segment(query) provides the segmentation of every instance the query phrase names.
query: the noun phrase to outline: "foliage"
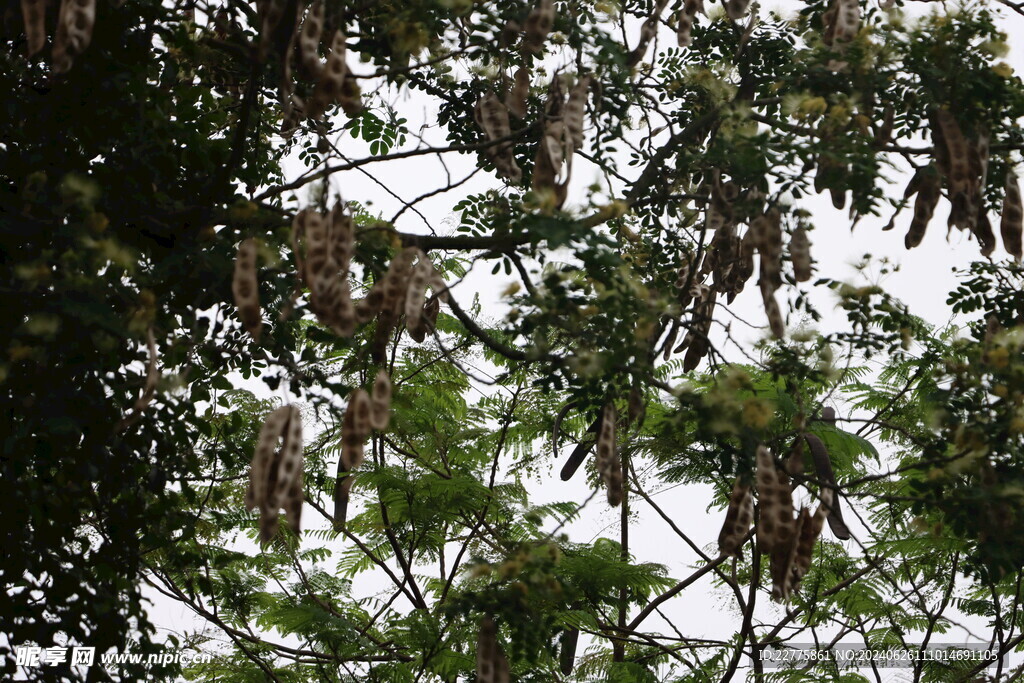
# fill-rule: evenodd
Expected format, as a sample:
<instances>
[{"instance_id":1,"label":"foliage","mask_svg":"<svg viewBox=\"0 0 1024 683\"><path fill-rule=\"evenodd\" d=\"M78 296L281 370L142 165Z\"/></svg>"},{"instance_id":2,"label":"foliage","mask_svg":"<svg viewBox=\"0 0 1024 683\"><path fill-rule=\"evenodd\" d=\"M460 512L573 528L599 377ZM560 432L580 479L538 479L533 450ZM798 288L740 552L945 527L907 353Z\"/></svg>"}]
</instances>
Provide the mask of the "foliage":
<instances>
[{"instance_id":1,"label":"foliage","mask_svg":"<svg viewBox=\"0 0 1024 683\"><path fill-rule=\"evenodd\" d=\"M915 644L977 623L1003 654L1021 645L1024 550L1024 343L1019 190L1014 204L1024 86L1004 61L1006 0L923 8L808 0L787 16L732 0L697 17L687 40L673 36L695 2L332 2L97 3L91 36L63 69L57 46L68 41L64 9L42 4L51 47L34 50L32 14L9 2L0 59L0 233L2 464L4 675L16 675L14 647L87 644L100 652L180 646L214 655L191 665L21 669L36 680L471 680L488 618L514 681L863 680L832 665L772 672L756 657L767 645L844 640L874 647ZM950 204L950 224L976 237L982 252L947 299L957 318L943 329L927 323L884 287L811 276L801 239L826 244L827 228L814 225L814 195L825 192L853 221L890 216L916 245L941 194ZM716 527L736 482L756 483L756 452L764 444L792 477L798 500L819 500L832 482L854 537L843 543L826 531L785 611L771 604L772 564L748 535L735 559L695 541L703 521L672 518L663 495L681 486L705 496ZM317 300L315 235L294 232L304 216L326 214L353 220L354 252L327 273L366 308L411 247L436 270L427 304L441 307L423 342L379 305L344 333ZM300 406L305 430L302 535L284 524L268 544L258 543L258 515L246 509L246 487L263 420L284 402ZM345 519L331 506L344 464L345 406L384 369L393 390L388 428L372 432L364 463L345 472L353 483ZM257 340L235 307L237 245L254 237L263 332ZM735 632L711 638L669 608L707 589L735 612ZM761 302L771 335L734 355L729 320L742 289ZM602 533L585 540L573 524L604 509L610 465L585 458L597 439L622 474L623 501ZM158 637L143 592L181 602L212 630ZM584 500L552 500L551 469L569 450L595 494ZM391 218L347 188L357 175L402 198ZM665 557L640 558L631 543L642 519L665 535ZM795 321L821 322L817 292L836 296L846 322L822 332ZM916 665L916 680L977 680L983 669ZM401 163L439 158L444 171L409 183ZM813 436L826 446L836 481L828 481L809 448ZM300 40L318 6L325 14L312 51ZM999 216L1001 246L1017 260L996 260L990 215ZM859 11L853 32L838 30L836 7ZM439 201L452 219L449 235L432 228ZM515 72L529 79L516 117ZM554 9L551 31L537 29L544 8ZM618 414L611 445L602 421Z\"/></svg>"}]
</instances>

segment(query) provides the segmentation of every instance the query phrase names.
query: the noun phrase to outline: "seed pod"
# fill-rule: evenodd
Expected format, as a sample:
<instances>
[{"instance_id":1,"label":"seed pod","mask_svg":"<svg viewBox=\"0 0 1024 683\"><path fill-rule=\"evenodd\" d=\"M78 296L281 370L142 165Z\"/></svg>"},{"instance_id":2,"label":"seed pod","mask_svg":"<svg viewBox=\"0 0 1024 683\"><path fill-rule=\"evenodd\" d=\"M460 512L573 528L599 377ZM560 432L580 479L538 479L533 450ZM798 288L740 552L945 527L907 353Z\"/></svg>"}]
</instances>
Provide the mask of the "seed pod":
<instances>
[{"instance_id":1,"label":"seed pod","mask_svg":"<svg viewBox=\"0 0 1024 683\"><path fill-rule=\"evenodd\" d=\"M586 75L581 77L575 86L570 92L563 111L563 117L565 128L565 136L567 141L566 150L568 156L583 147L584 138L583 129L583 120L592 76Z\"/></svg>"},{"instance_id":2,"label":"seed pod","mask_svg":"<svg viewBox=\"0 0 1024 683\"><path fill-rule=\"evenodd\" d=\"M825 29L823 40L825 45L838 47L843 44L851 42L856 36L860 28L860 11L859 0L833 0L828 10L823 16L823 22Z\"/></svg>"},{"instance_id":3,"label":"seed pod","mask_svg":"<svg viewBox=\"0 0 1024 683\"><path fill-rule=\"evenodd\" d=\"M418 342L422 342L425 337L426 332L423 315L426 291L433 268L432 264L424 255L419 259L410 276L405 301L406 326L411 337Z\"/></svg>"},{"instance_id":4,"label":"seed pod","mask_svg":"<svg viewBox=\"0 0 1024 683\"><path fill-rule=\"evenodd\" d=\"M505 105L509 112L521 120L526 117L529 92L530 78L530 70L525 67L520 67L516 72L514 76L514 83L506 97L505 101Z\"/></svg>"},{"instance_id":5,"label":"seed pod","mask_svg":"<svg viewBox=\"0 0 1024 683\"><path fill-rule=\"evenodd\" d=\"M726 4L727 13L730 19L734 21L741 19L746 15L750 0L728 0Z\"/></svg>"},{"instance_id":6,"label":"seed pod","mask_svg":"<svg viewBox=\"0 0 1024 683\"><path fill-rule=\"evenodd\" d=\"M363 462L365 454L364 449L365 441L371 430L370 416L371 412L371 403L370 398L366 391L360 388L355 390L350 397L349 403L344 415L342 427L342 451L341 458L346 471L351 471L355 469Z\"/></svg>"},{"instance_id":7,"label":"seed pod","mask_svg":"<svg viewBox=\"0 0 1024 683\"><path fill-rule=\"evenodd\" d=\"M501 139L510 135L511 129L507 109L493 92L489 92L478 101L474 111L474 117L477 124L484 132L488 140L492 141ZM495 147L489 148L487 153L494 163L499 176L518 183L521 178L521 172L514 160L512 153L512 148L510 142L503 142Z\"/></svg>"},{"instance_id":8,"label":"seed pod","mask_svg":"<svg viewBox=\"0 0 1024 683\"><path fill-rule=\"evenodd\" d=\"M792 492L789 483L780 476L769 451L764 445L759 445L756 454L756 480L760 510L756 530L760 551L773 553L776 549L788 549L792 538L795 525L793 514Z\"/></svg>"},{"instance_id":9,"label":"seed pod","mask_svg":"<svg viewBox=\"0 0 1024 683\"><path fill-rule=\"evenodd\" d=\"M334 504L333 527L336 532L341 532L344 528L347 517L347 510L350 497L350 492L355 480L355 474L350 472L345 472L342 463L339 462L339 469L335 485L334 496Z\"/></svg>"},{"instance_id":10,"label":"seed pod","mask_svg":"<svg viewBox=\"0 0 1024 683\"><path fill-rule=\"evenodd\" d=\"M428 300L424 306L423 313L424 327L427 333L431 333L436 329L437 319L440 308L440 297L437 294Z\"/></svg>"},{"instance_id":11,"label":"seed pod","mask_svg":"<svg viewBox=\"0 0 1024 683\"><path fill-rule=\"evenodd\" d=\"M827 489L821 492L821 500L813 515L809 515L806 509L801 509L801 515L805 518L796 541L794 555L787 593L798 589L801 581L810 568L814 545L820 535L825 520L832 503L832 491Z\"/></svg>"},{"instance_id":12,"label":"seed pod","mask_svg":"<svg viewBox=\"0 0 1024 683\"><path fill-rule=\"evenodd\" d=\"M1022 259L1022 225L1024 225L1024 210L1022 206L1020 186L1017 177L1013 172L1009 171L1006 176L1006 180L1000 228L1005 250L1019 263Z\"/></svg>"},{"instance_id":13,"label":"seed pod","mask_svg":"<svg viewBox=\"0 0 1024 683\"><path fill-rule=\"evenodd\" d=\"M27 40L27 56L31 57L45 47L46 38L45 18L46 10L46 0L21 0L21 6L25 33Z\"/></svg>"},{"instance_id":14,"label":"seed pod","mask_svg":"<svg viewBox=\"0 0 1024 683\"><path fill-rule=\"evenodd\" d=\"M850 538L851 534L843 518L840 502L834 492L838 490L836 481L829 454L825 445L817 436L809 433L802 435L810 448L818 481L822 484L823 492L827 491L831 494L828 518L830 528L835 536L843 541ZM823 410L823 419L828 414Z\"/></svg>"},{"instance_id":15,"label":"seed pod","mask_svg":"<svg viewBox=\"0 0 1024 683\"><path fill-rule=\"evenodd\" d=\"M917 197L915 201L914 214L910 227L905 238L905 247L909 249L915 247L921 243L928 224L933 216L937 204L941 195L941 182L939 176L934 167L929 167L922 172Z\"/></svg>"},{"instance_id":16,"label":"seed pod","mask_svg":"<svg viewBox=\"0 0 1024 683\"><path fill-rule=\"evenodd\" d=\"M630 69L635 66L642 60L646 53L650 42L653 39L657 32L659 18L667 3L667 0L657 0L652 12L645 21L641 28L641 34L637 44L627 57L627 65Z\"/></svg>"},{"instance_id":17,"label":"seed pod","mask_svg":"<svg viewBox=\"0 0 1024 683\"><path fill-rule=\"evenodd\" d=\"M742 559L741 547L753 520L753 503L750 486L742 484L738 477L734 483L728 506L726 517L718 539L720 553Z\"/></svg>"},{"instance_id":18,"label":"seed pod","mask_svg":"<svg viewBox=\"0 0 1024 683\"><path fill-rule=\"evenodd\" d=\"M774 337L780 339L784 337L785 333L785 326L782 314L771 286L765 280L759 282L763 303L771 332Z\"/></svg>"},{"instance_id":19,"label":"seed pod","mask_svg":"<svg viewBox=\"0 0 1024 683\"><path fill-rule=\"evenodd\" d=\"M269 50L274 32L283 17L287 4L286 0L259 0L257 3L258 14L261 21L260 40L260 56L264 58Z\"/></svg>"},{"instance_id":20,"label":"seed pod","mask_svg":"<svg viewBox=\"0 0 1024 683\"><path fill-rule=\"evenodd\" d=\"M481 621L477 644L477 660L476 683L510 683L510 674L508 661L497 640L497 628L492 618L486 615Z\"/></svg>"},{"instance_id":21,"label":"seed pod","mask_svg":"<svg viewBox=\"0 0 1024 683\"><path fill-rule=\"evenodd\" d=\"M579 629L573 628L567 628L560 637L559 654L559 662L560 670L564 676L569 676L574 669L579 633Z\"/></svg>"},{"instance_id":22,"label":"seed pod","mask_svg":"<svg viewBox=\"0 0 1024 683\"><path fill-rule=\"evenodd\" d=\"M52 50L52 70L56 73L64 73L71 68L74 58L82 54L91 41L96 9L96 0L63 0L59 12L58 24Z\"/></svg>"},{"instance_id":23,"label":"seed pod","mask_svg":"<svg viewBox=\"0 0 1024 683\"><path fill-rule=\"evenodd\" d=\"M768 283L773 291L781 285L782 235L779 211L772 206L765 214L754 219L750 226L755 244L760 254L760 280Z\"/></svg>"},{"instance_id":24,"label":"seed pod","mask_svg":"<svg viewBox=\"0 0 1024 683\"><path fill-rule=\"evenodd\" d=\"M318 79L324 67L319 54L319 48L324 22L325 7L324 0L314 0L304 19L298 39L298 45L302 69L305 76L312 80Z\"/></svg>"},{"instance_id":25,"label":"seed pod","mask_svg":"<svg viewBox=\"0 0 1024 683\"><path fill-rule=\"evenodd\" d=\"M340 103L346 114L352 116L358 114L362 107L358 84L350 76L346 61L346 37L339 29L333 37L330 51L321 72L320 78L316 85L308 107L310 116L318 120L333 103Z\"/></svg>"},{"instance_id":26,"label":"seed pod","mask_svg":"<svg viewBox=\"0 0 1024 683\"><path fill-rule=\"evenodd\" d=\"M270 413L265 420L260 431L250 468L250 480L245 499L246 508L250 510L263 505L267 499L268 481L278 441L285 429L291 413L288 406L284 406Z\"/></svg>"},{"instance_id":27,"label":"seed pod","mask_svg":"<svg viewBox=\"0 0 1024 683\"><path fill-rule=\"evenodd\" d=\"M793 232L790 243L790 252L794 270L794 277L797 282L806 282L811 278L812 272L811 266L810 245L806 230L802 227L799 227Z\"/></svg>"},{"instance_id":28,"label":"seed pod","mask_svg":"<svg viewBox=\"0 0 1024 683\"><path fill-rule=\"evenodd\" d=\"M259 342L262 326L262 320L258 296L256 263L257 255L256 244L254 238L247 238L240 243L236 258L232 287L235 303L244 327L248 331L255 341Z\"/></svg>"},{"instance_id":29,"label":"seed pod","mask_svg":"<svg viewBox=\"0 0 1024 683\"><path fill-rule=\"evenodd\" d=\"M777 601L783 601L788 600L792 584L793 570L799 539L804 532L805 527L810 527L810 512L805 508L801 508L794 523L793 533L785 545L775 548L770 555L770 574L772 578L772 598Z\"/></svg>"},{"instance_id":30,"label":"seed pod","mask_svg":"<svg viewBox=\"0 0 1024 683\"><path fill-rule=\"evenodd\" d=\"M616 449L615 425L617 417L614 405L609 402L604 406L598 431L596 458L596 464L598 472L607 487L607 496L610 506L618 506L623 498L621 464L617 456Z\"/></svg>"},{"instance_id":31,"label":"seed pod","mask_svg":"<svg viewBox=\"0 0 1024 683\"><path fill-rule=\"evenodd\" d=\"M553 6L553 0L538 0L537 5L532 9L525 22L525 38L523 44L524 50L537 54L543 49L544 43L553 25L555 14Z\"/></svg>"},{"instance_id":32,"label":"seed pod","mask_svg":"<svg viewBox=\"0 0 1024 683\"><path fill-rule=\"evenodd\" d=\"M692 28L697 12L704 13L704 9L703 0L685 0L682 9L679 13L677 19L677 42L679 47L686 47L690 45Z\"/></svg>"},{"instance_id":33,"label":"seed pod","mask_svg":"<svg viewBox=\"0 0 1024 683\"><path fill-rule=\"evenodd\" d=\"M933 112L932 129L936 147L944 147L946 160L948 164L947 183L949 191L949 198L952 205L948 225L963 229L968 228L971 217L969 209L970 171L971 167L968 144L958 124L952 114L946 109L938 109Z\"/></svg>"},{"instance_id":34,"label":"seed pod","mask_svg":"<svg viewBox=\"0 0 1024 683\"><path fill-rule=\"evenodd\" d=\"M301 471L302 459L302 422L298 408L293 405L288 407L288 420L282 435L283 439L277 460L277 471L274 488L268 492L268 502L271 508L278 509L292 488L296 473Z\"/></svg>"},{"instance_id":35,"label":"seed pod","mask_svg":"<svg viewBox=\"0 0 1024 683\"><path fill-rule=\"evenodd\" d=\"M376 376L370 400L371 406L369 417L370 426L374 429L380 431L386 430L390 419L392 387L389 375L385 370L381 369Z\"/></svg>"}]
</instances>

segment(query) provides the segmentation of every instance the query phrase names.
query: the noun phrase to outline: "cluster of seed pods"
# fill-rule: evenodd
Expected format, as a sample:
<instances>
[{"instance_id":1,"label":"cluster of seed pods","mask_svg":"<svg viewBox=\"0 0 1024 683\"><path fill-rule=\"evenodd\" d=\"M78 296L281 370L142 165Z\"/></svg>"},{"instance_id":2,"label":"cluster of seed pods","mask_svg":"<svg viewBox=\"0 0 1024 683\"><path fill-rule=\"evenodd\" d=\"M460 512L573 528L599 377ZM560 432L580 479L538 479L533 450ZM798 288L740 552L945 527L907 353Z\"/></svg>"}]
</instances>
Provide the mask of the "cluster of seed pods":
<instances>
[{"instance_id":1,"label":"cluster of seed pods","mask_svg":"<svg viewBox=\"0 0 1024 683\"><path fill-rule=\"evenodd\" d=\"M250 479L245 498L246 508L250 510L258 508L260 512L260 538L262 543L268 543L277 533L279 510L283 508L288 515L288 523L294 533L299 534L303 499L303 454L301 414L295 405L286 405L269 414L260 431L250 470Z\"/></svg>"},{"instance_id":2,"label":"cluster of seed pods","mask_svg":"<svg viewBox=\"0 0 1024 683\"><path fill-rule=\"evenodd\" d=\"M581 75L566 98L563 90L561 78L555 77L550 84L545 105L544 127L540 144L537 151L532 179L532 190L544 194L549 194L555 198L554 205L560 208L565 200L575 152L582 148L584 140L583 132L585 108L593 79L588 75Z\"/></svg>"},{"instance_id":3,"label":"cluster of seed pods","mask_svg":"<svg viewBox=\"0 0 1024 683\"><path fill-rule=\"evenodd\" d=\"M904 192L903 204L916 195L911 223L905 238L905 246L909 249L917 246L921 243L945 189L951 205L948 226L971 232L978 240L983 255L990 256L996 247L996 238L984 204L984 192L987 182L989 159L989 133L985 130L976 131L975 135L966 135L954 116L947 108L935 108L930 115L933 144L933 162L917 169ZM1022 212L1019 185L1015 174L1008 170L1006 177L1000 231L1006 252L1019 261L1021 257ZM885 229L891 229L894 222L890 221Z\"/></svg>"},{"instance_id":4,"label":"cluster of seed pods","mask_svg":"<svg viewBox=\"0 0 1024 683\"><path fill-rule=\"evenodd\" d=\"M361 465L365 457L365 443L372 430L382 431L386 429L390 421L391 399L392 388L389 374L383 369L377 373L371 394L359 387L351 394L343 419L341 451L335 487L334 506L334 529L341 532L345 524L350 491L354 481L354 470Z\"/></svg>"},{"instance_id":5,"label":"cluster of seed pods","mask_svg":"<svg viewBox=\"0 0 1024 683\"><path fill-rule=\"evenodd\" d=\"M756 531L759 552L768 554L770 558L770 573L773 581L772 596L777 600L785 600L797 589L803 577L809 569L814 545L831 507L834 495L831 489L822 489L819 507L812 513L804 506L794 518L792 490L787 474L777 468L771 454L765 446L759 445L756 455L756 481L758 494L759 510Z\"/></svg>"}]
</instances>

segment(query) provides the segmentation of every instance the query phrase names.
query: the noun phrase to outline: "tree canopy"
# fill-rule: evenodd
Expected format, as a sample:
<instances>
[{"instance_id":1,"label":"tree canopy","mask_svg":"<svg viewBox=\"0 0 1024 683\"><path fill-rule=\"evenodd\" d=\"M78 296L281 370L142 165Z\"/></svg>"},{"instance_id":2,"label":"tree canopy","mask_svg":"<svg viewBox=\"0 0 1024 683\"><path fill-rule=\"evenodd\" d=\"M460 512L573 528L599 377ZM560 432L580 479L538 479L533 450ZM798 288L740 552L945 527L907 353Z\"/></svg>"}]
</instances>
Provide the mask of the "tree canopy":
<instances>
[{"instance_id":1,"label":"tree canopy","mask_svg":"<svg viewBox=\"0 0 1024 683\"><path fill-rule=\"evenodd\" d=\"M382 681L579 681L882 680L823 662L784 670L767 669L758 653L791 643L854 643L879 648L974 639L1005 655L1022 646L1024 568L1024 306L1019 178L1024 86L1008 62L1007 20L1024 14L1020 3L809 0L776 7L743 0L548 0L361 2L326 0L7 0L0 57L0 228L3 585L3 674L37 680ZM945 224L973 253L946 301L954 315L946 325L924 318L883 282L851 282L816 265L836 232L856 228L867 246L882 231L898 230L913 250ZM178 647L214 655L194 664L18 668L13 647L83 644L103 652ZM913 680L1011 680L1002 663L917 660ZM206 628L164 635L148 602L159 595L186 606ZM731 631L710 635L688 609L728 612ZM680 518L672 510L679 490L699 498L707 516ZM658 536L662 555L642 558L635 550L644 533ZM398 208L384 213L357 190L372 185ZM823 221L822 198L847 214ZM581 532L584 519L603 521L595 537Z\"/></svg>"}]
</instances>

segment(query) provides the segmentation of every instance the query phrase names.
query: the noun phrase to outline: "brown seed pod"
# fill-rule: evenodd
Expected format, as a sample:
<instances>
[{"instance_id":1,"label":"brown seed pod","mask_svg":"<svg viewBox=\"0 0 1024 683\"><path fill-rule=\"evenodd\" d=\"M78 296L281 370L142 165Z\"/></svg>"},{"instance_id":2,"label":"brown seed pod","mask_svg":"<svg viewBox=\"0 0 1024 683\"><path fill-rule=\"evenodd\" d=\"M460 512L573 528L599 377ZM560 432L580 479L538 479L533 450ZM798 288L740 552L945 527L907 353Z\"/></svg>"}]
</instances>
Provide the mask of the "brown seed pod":
<instances>
[{"instance_id":1,"label":"brown seed pod","mask_svg":"<svg viewBox=\"0 0 1024 683\"><path fill-rule=\"evenodd\" d=\"M46 0L21 0L21 7L25 33L27 40L27 56L30 57L42 50L45 45L46 39L45 17L46 11Z\"/></svg>"},{"instance_id":2,"label":"brown seed pod","mask_svg":"<svg viewBox=\"0 0 1024 683\"><path fill-rule=\"evenodd\" d=\"M918 187L918 193L915 201L914 212L910 227L905 238L905 247L909 249L917 246L921 243L929 222L933 216L941 194L941 181L938 173L933 166L923 170Z\"/></svg>"},{"instance_id":3,"label":"brown seed pod","mask_svg":"<svg viewBox=\"0 0 1024 683\"><path fill-rule=\"evenodd\" d=\"M771 286L767 282L763 280L759 282L763 303L771 332L774 337L780 339L784 337L785 333L785 324L778 304Z\"/></svg>"},{"instance_id":4,"label":"brown seed pod","mask_svg":"<svg viewBox=\"0 0 1024 683\"><path fill-rule=\"evenodd\" d=\"M621 464L617 456L615 429L617 417L615 406L609 402L604 406L601 418L601 422L598 432L596 455L596 464L598 472L607 487L607 496L610 506L616 506L620 504L623 494Z\"/></svg>"},{"instance_id":5,"label":"brown seed pod","mask_svg":"<svg viewBox=\"0 0 1024 683\"><path fill-rule=\"evenodd\" d=\"M526 117L529 92L530 78L530 70L525 67L521 67L515 72L513 85L506 97L505 101L505 105L509 112L522 120Z\"/></svg>"},{"instance_id":6,"label":"brown seed pod","mask_svg":"<svg viewBox=\"0 0 1024 683\"><path fill-rule=\"evenodd\" d=\"M377 372L370 399L369 424L374 429L380 431L386 430L390 420L392 388L389 374L382 368Z\"/></svg>"},{"instance_id":7,"label":"brown seed pod","mask_svg":"<svg viewBox=\"0 0 1024 683\"><path fill-rule=\"evenodd\" d=\"M489 92L478 101L474 111L474 117L477 124L484 132L489 141L497 140L508 137L511 132L508 111L494 92ZM514 182L521 180L521 171L515 162L512 152L512 147L509 142L505 142L488 149L488 155L494 162L498 175Z\"/></svg>"},{"instance_id":8,"label":"brown seed pod","mask_svg":"<svg viewBox=\"0 0 1024 683\"><path fill-rule=\"evenodd\" d=\"M351 471L355 469L363 462L365 455L364 444L371 431L371 402L369 394L361 388L355 390L351 396L343 418L342 431L342 451L341 458L345 471Z\"/></svg>"},{"instance_id":9,"label":"brown seed pod","mask_svg":"<svg viewBox=\"0 0 1024 683\"><path fill-rule=\"evenodd\" d=\"M764 214L755 218L750 225L750 229L754 234L753 238L760 255L760 269L759 280L768 283L773 291L781 286L782 234L779 210L773 207Z\"/></svg>"},{"instance_id":10,"label":"brown seed pod","mask_svg":"<svg viewBox=\"0 0 1024 683\"><path fill-rule=\"evenodd\" d=\"M944 147L948 171L946 178L951 206L949 225L962 229L969 229L972 218L970 208L971 165L969 147L960 127L948 109L938 109L933 112L932 130L936 148Z\"/></svg>"},{"instance_id":11,"label":"brown seed pod","mask_svg":"<svg viewBox=\"0 0 1024 683\"><path fill-rule=\"evenodd\" d=\"M319 49L324 23L325 6L323 0L314 0L306 15L297 39L302 71L306 78L313 80L318 79L324 67L319 54Z\"/></svg>"},{"instance_id":12,"label":"brown seed pod","mask_svg":"<svg viewBox=\"0 0 1024 683\"><path fill-rule=\"evenodd\" d=\"M553 0L539 0L536 6L532 9L525 22L525 36L523 44L524 50L536 54L542 51L546 39L552 28L555 16Z\"/></svg>"},{"instance_id":13,"label":"brown seed pod","mask_svg":"<svg viewBox=\"0 0 1024 683\"><path fill-rule=\"evenodd\" d=\"M358 114L362 107L361 95L357 82L350 76L346 60L346 37L339 29L333 37L330 51L308 106L308 114L318 120L333 103L340 103L344 111L351 116Z\"/></svg>"},{"instance_id":14,"label":"brown seed pod","mask_svg":"<svg viewBox=\"0 0 1024 683\"><path fill-rule=\"evenodd\" d=\"M830 496L828 520L831 531L838 539L847 540L852 536L843 518L840 502L834 492L838 489L829 454L824 442L815 435L809 433L802 435L810 448L817 478L822 485L823 497L826 491ZM832 409L826 409L823 413L823 419L827 419L827 411Z\"/></svg>"},{"instance_id":15,"label":"brown seed pod","mask_svg":"<svg viewBox=\"0 0 1024 683\"><path fill-rule=\"evenodd\" d=\"M406 326L411 337L418 342L425 340L426 328L423 316L427 287L434 268L424 254L417 262L409 278L407 291L405 299L405 306Z\"/></svg>"},{"instance_id":16,"label":"brown seed pod","mask_svg":"<svg viewBox=\"0 0 1024 683\"><path fill-rule=\"evenodd\" d=\"M569 94L563 110L563 119L565 128L566 152L568 156L582 148L584 142L583 123L586 103L592 79L591 75L583 75L578 81Z\"/></svg>"},{"instance_id":17,"label":"brown seed pod","mask_svg":"<svg viewBox=\"0 0 1024 683\"><path fill-rule=\"evenodd\" d=\"M82 54L91 41L96 9L96 0L62 0L58 16L58 24L52 50L52 70L56 73L64 73L71 68L74 58Z\"/></svg>"},{"instance_id":18,"label":"brown seed pod","mask_svg":"<svg viewBox=\"0 0 1024 683\"><path fill-rule=\"evenodd\" d=\"M257 270L256 266L257 254L256 241L252 238L247 238L240 243L236 258L232 287L235 303L244 327L248 331L255 341L259 342L262 326L262 320L258 295Z\"/></svg>"},{"instance_id":19,"label":"brown seed pod","mask_svg":"<svg viewBox=\"0 0 1024 683\"><path fill-rule=\"evenodd\" d=\"M770 452L764 445L759 445L756 454L756 480L759 503L759 515L756 531L761 552L773 553L778 549L788 551L795 525L793 514L792 492L788 482L777 469Z\"/></svg>"},{"instance_id":20,"label":"brown seed pod","mask_svg":"<svg viewBox=\"0 0 1024 683\"><path fill-rule=\"evenodd\" d=\"M560 670L564 676L568 676L572 673L575 663L577 646L578 646L579 629L575 628L567 628L560 637L559 650L559 662Z\"/></svg>"},{"instance_id":21,"label":"brown seed pod","mask_svg":"<svg viewBox=\"0 0 1024 683\"><path fill-rule=\"evenodd\" d=\"M804 532L805 528L810 526L810 512L805 508L801 508L794 522L793 534L785 545L775 548L770 555L770 574L772 578L772 598L777 601L783 601L788 600L792 584L793 571L799 539Z\"/></svg>"},{"instance_id":22,"label":"brown seed pod","mask_svg":"<svg viewBox=\"0 0 1024 683\"><path fill-rule=\"evenodd\" d=\"M260 33L260 56L265 57L268 52L271 45L274 32L283 17L287 4L286 0L258 0L257 5L258 15L260 19L261 26Z\"/></svg>"},{"instance_id":23,"label":"brown seed pod","mask_svg":"<svg viewBox=\"0 0 1024 683\"><path fill-rule=\"evenodd\" d=\"M477 644L476 656L477 660L476 683L510 683L510 673L508 661L497 640L497 628L492 618L486 615L481 621Z\"/></svg>"},{"instance_id":24,"label":"brown seed pod","mask_svg":"<svg viewBox=\"0 0 1024 683\"><path fill-rule=\"evenodd\" d=\"M297 407L289 405L273 411L266 419L261 429L250 470L250 481L245 500L247 509L260 508L260 538L263 543L269 542L278 531L278 511L283 503L289 515L289 525L296 534L300 533L300 520L302 500L302 472L303 468L301 418ZM279 438L284 441L278 449Z\"/></svg>"},{"instance_id":25,"label":"brown seed pod","mask_svg":"<svg viewBox=\"0 0 1024 683\"><path fill-rule=\"evenodd\" d=\"M823 16L823 23L825 27L823 42L829 46L838 46L853 41L860 29L860 11L859 0L833 0L829 8Z\"/></svg>"},{"instance_id":26,"label":"brown seed pod","mask_svg":"<svg viewBox=\"0 0 1024 683\"><path fill-rule=\"evenodd\" d=\"M705 13L703 0L685 0L683 7L680 11L677 18L677 42L679 47L686 47L690 45L691 41L691 37L692 27L698 12Z\"/></svg>"},{"instance_id":27,"label":"brown seed pod","mask_svg":"<svg viewBox=\"0 0 1024 683\"><path fill-rule=\"evenodd\" d=\"M342 465L339 462L339 470L335 484L334 497L334 504L333 527L336 532L341 532L344 528L347 516L348 505L350 498L350 492L355 480L355 474L350 472L345 472Z\"/></svg>"},{"instance_id":28,"label":"brown seed pod","mask_svg":"<svg viewBox=\"0 0 1024 683\"><path fill-rule=\"evenodd\" d=\"M787 574L781 592L777 599L786 599L798 589L803 578L807 573L810 567L815 543L820 535L822 527L832 501L832 492L826 489L822 493L820 502L813 516L805 507L801 509L797 526L797 531L792 550ZM773 587L773 596L776 591Z\"/></svg>"},{"instance_id":29,"label":"brown seed pod","mask_svg":"<svg viewBox=\"0 0 1024 683\"><path fill-rule=\"evenodd\" d=\"M734 21L741 19L746 15L750 1L751 0L728 0L726 4L726 10L730 19Z\"/></svg>"},{"instance_id":30,"label":"brown seed pod","mask_svg":"<svg viewBox=\"0 0 1024 683\"><path fill-rule=\"evenodd\" d=\"M1006 177L1005 189L1000 226L1001 234L1005 250L1019 263L1022 259L1022 225L1024 225L1024 206L1022 206L1020 186L1016 175L1011 170Z\"/></svg>"},{"instance_id":31,"label":"brown seed pod","mask_svg":"<svg viewBox=\"0 0 1024 683\"><path fill-rule=\"evenodd\" d=\"M646 53L650 42L657 33L658 23L661 14L667 4L667 0L657 0L652 12L642 25L640 37L637 44L627 57L627 66L631 68L635 66L642 60Z\"/></svg>"},{"instance_id":32,"label":"brown seed pod","mask_svg":"<svg viewBox=\"0 0 1024 683\"><path fill-rule=\"evenodd\" d=\"M753 502L750 486L743 484L738 477L734 483L730 498L725 520L718 539L719 551L726 555L742 559L741 546L753 521Z\"/></svg>"},{"instance_id":33,"label":"brown seed pod","mask_svg":"<svg viewBox=\"0 0 1024 683\"><path fill-rule=\"evenodd\" d=\"M810 250L810 242L806 231L803 227L799 227L793 232L790 243L790 253L793 265L794 273L794 277L797 282L806 282L811 278L812 272Z\"/></svg>"}]
</instances>

